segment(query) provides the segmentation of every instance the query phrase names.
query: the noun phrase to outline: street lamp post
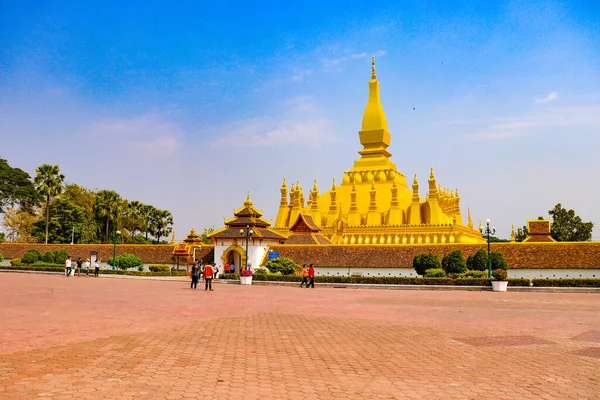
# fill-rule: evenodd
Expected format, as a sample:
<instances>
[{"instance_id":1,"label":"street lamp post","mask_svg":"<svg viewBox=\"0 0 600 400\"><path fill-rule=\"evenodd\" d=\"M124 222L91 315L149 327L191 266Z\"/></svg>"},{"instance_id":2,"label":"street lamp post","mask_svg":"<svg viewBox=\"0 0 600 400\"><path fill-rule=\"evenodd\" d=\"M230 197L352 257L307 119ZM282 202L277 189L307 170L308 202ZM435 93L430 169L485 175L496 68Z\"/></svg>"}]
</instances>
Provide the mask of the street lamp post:
<instances>
[{"instance_id":1,"label":"street lamp post","mask_svg":"<svg viewBox=\"0 0 600 400\"><path fill-rule=\"evenodd\" d=\"M113 241L114 246L113 251L113 270L117 269L116 268L116 250L117 240L117 236L121 235L121 231L120 230L116 230L115 232L114 230Z\"/></svg>"},{"instance_id":2,"label":"street lamp post","mask_svg":"<svg viewBox=\"0 0 600 400\"><path fill-rule=\"evenodd\" d=\"M249 239L253 234L254 233L252 229L251 230L249 225L247 225L245 229L240 229L240 234L245 237L246 243L245 256L246 254L245 267L244 269L247 270L248 268L248 243Z\"/></svg>"},{"instance_id":3,"label":"street lamp post","mask_svg":"<svg viewBox=\"0 0 600 400\"><path fill-rule=\"evenodd\" d=\"M491 262L491 254L490 239L490 235L494 235L496 231L494 227L490 228L490 219L486 219L486 226L485 230L480 224L479 229L483 237L487 238L487 261L488 277L492 279Z\"/></svg>"}]
</instances>

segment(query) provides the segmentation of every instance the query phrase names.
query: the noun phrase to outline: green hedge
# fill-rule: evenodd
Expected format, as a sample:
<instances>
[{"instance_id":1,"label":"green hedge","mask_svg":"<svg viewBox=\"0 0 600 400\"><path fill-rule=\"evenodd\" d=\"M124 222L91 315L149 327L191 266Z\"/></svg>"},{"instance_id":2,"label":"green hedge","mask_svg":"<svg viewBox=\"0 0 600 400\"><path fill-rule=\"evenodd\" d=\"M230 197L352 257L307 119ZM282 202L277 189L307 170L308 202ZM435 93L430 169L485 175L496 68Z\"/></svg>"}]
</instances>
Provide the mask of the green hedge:
<instances>
[{"instance_id":1,"label":"green hedge","mask_svg":"<svg viewBox=\"0 0 600 400\"><path fill-rule=\"evenodd\" d=\"M491 286L491 280L487 278L480 279L476 278L464 278L460 279L442 278L397 277L358 277L336 276L318 276L314 278L316 283L343 283L366 284L382 284L425 285L442 285L465 286ZM253 280L258 281L272 281L301 282L301 277L295 275L263 274L259 275L254 275ZM529 280L525 279L508 279L509 286L529 286ZM235 274L222 274L221 279L239 279L239 275Z\"/></svg>"},{"instance_id":2,"label":"green hedge","mask_svg":"<svg viewBox=\"0 0 600 400\"><path fill-rule=\"evenodd\" d=\"M533 285L539 287L600 287L600 278L571 278L569 279L533 279Z\"/></svg>"}]
</instances>

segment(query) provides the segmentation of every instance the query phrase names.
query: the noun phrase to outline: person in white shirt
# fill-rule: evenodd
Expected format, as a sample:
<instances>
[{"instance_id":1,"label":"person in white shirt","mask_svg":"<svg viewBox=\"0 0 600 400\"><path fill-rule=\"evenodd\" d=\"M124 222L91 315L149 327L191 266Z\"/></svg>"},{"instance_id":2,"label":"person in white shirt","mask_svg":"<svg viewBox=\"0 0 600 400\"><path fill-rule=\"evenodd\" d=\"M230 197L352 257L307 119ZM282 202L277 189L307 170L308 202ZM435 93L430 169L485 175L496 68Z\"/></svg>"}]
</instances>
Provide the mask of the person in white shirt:
<instances>
[{"instance_id":1,"label":"person in white shirt","mask_svg":"<svg viewBox=\"0 0 600 400\"><path fill-rule=\"evenodd\" d=\"M86 277L89 277L90 267L90 260L89 258L85 261L84 265L86 273Z\"/></svg>"},{"instance_id":2,"label":"person in white shirt","mask_svg":"<svg viewBox=\"0 0 600 400\"><path fill-rule=\"evenodd\" d=\"M72 269L72 263L70 255L65 262L65 270L67 278L71 273Z\"/></svg>"}]
</instances>

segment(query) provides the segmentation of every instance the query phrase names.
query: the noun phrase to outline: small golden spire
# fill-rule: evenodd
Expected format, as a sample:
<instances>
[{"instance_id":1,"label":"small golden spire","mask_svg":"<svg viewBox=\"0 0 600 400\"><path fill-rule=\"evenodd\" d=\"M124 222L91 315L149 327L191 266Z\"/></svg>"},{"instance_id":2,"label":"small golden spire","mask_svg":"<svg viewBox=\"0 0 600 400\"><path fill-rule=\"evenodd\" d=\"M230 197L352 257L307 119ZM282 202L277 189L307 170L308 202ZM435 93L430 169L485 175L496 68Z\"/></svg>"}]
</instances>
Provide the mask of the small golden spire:
<instances>
[{"instance_id":1,"label":"small golden spire","mask_svg":"<svg viewBox=\"0 0 600 400\"><path fill-rule=\"evenodd\" d=\"M286 178L284 178L282 186L282 188L287 188Z\"/></svg>"},{"instance_id":2,"label":"small golden spire","mask_svg":"<svg viewBox=\"0 0 600 400\"><path fill-rule=\"evenodd\" d=\"M172 237L171 244L176 244L175 232L174 228L172 232Z\"/></svg>"},{"instance_id":3,"label":"small golden spire","mask_svg":"<svg viewBox=\"0 0 600 400\"><path fill-rule=\"evenodd\" d=\"M373 80L376 79L376 74L375 61L375 57L373 53L372 58L372 78Z\"/></svg>"},{"instance_id":4,"label":"small golden spire","mask_svg":"<svg viewBox=\"0 0 600 400\"><path fill-rule=\"evenodd\" d=\"M470 211L470 207L468 207L468 225L466 225L470 228L473 228L473 224Z\"/></svg>"},{"instance_id":5,"label":"small golden spire","mask_svg":"<svg viewBox=\"0 0 600 400\"><path fill-rule=\"evenodd\" d=\"M417 174L415 172L414 177L413 185L414 184L418 184Z\"/></svg>"},{"instance_id":6,"label":"small golden spire","mask_svg":"<svg viewBox=\"0 0 600 400\"><path fill-rule=\"evenodd\" d=\"M336 181L334 177L333 180L332 189L330 189L335 191L336 189Z\"/></svg>"},{"instance_id":7,"label":"small golden spire","mask_svg":"<svg viewBox=\"0 0 600 400\"><path fill-rule=\"evenodd\" d=\"M434 169L435 168L431 167L430 174L430 179L435 179L434 173Z\"/></svg>"},{"instance_id":8,"label":"small golden spire","mask_svg":"<svg viewBox=\"0 0 600 400\"><path fill-rule=\"evenodd\" d=\"M318 192L317 181L318 180L314 179L313 190L313 191Z\"/></svg>"},{"instance_id":9,"label":"small golden spire","mask_svg":"<svg viewBox=\"0 0 600 400\"><path fill-rule=\"evenodd\" d=\"M512 224L510 240L510 242L514 242L516 241L515 234L514 224Z\"/></svg>"},{"instance_id":10,"label":"small golden spire","mask_svg":"<svg viewBox=\"0 0 600 400\"><path fill-rule=\"evenodd\" d=\"M457 187L456 189L455 195L458 199L459 197L459 192Z\"/></svg>"},{"instance_id":11,"label":"small golden spire","mask_svg":"<svg viewBox=\"0 0 600 400\"><path fill-rule=\"evenodd\" d=\"M250 206L254 203L251 200L250 195L250 191L248 191L247 198L245 202L244 203L245 206Z\"/></svg>"}]
</instances>

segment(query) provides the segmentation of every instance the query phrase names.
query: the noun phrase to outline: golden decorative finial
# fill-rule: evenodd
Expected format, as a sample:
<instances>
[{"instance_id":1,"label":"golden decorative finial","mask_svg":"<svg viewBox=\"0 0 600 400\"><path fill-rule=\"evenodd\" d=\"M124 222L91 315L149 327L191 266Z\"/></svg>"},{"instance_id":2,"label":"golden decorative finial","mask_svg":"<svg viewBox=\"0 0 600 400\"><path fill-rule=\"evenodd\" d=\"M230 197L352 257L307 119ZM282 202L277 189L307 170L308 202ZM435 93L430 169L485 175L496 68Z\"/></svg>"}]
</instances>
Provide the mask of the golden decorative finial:
<instances>
[{"instance_id":1,"label":"golden decorative finial","mask_svg":"<svg viewBox=\"0 0 600 400\"><path fill-rule=\"evenodd\" d=\"M248 191L247 198L245 202L244 203L245 206L251 206L253 204L250 198L250 191Z\"/></svg>"},{"instance_id":2,"label":"golden decorative finial","mask_svg":"<svg viewBox=\"0 0 600 400\"><path fill-rule=\"evenodd\" d=\"M515 235L514 224L512 224L510 240L510 242L515 242L516 240Z\"/></svg>"},{"instance_id":3,"label":"golden decorative finial","mask_svg":"<svg viewBox=\"0 0 600 400\"><path fill-rule=\"evenodd\" d=\"M284 178L282 186L283 188L287 188L286 178Z\"/></svg>"},{"instance_id":4,"label":"golden decorative finial","mask_svg":"<svg viewBox=\"0 0 600 400\"><path fill-rule=\"evenodd\" d=\"M176 244L175 234L175 230L173 229L172 233L172 237L171 244Z\"/></svg>"},{"instance_id":5,"label":"golden decorative finial","mask_svg":"<svg viewBox=\"0 0 600 400\"><path fill-rule=\"evenodd\" d=\"M455 195L458 199L459 197L459 192L457 187L456 189Z\"/></svg>"},{"instance_id":6,"label":"golden decorative finial","mask_svg":"<svg viewBox=\"0 0 600 400\"><path fill-rule=\"evenodd\" d=\"M417 174L415 172L414 177L414 182L412 183L417 184L418 184Z\"/></svg>"},{"instance_id":7,"label":"golden decorative finial","mask_svg":"<svg viewBox=\"0 0 600 400\"><path fill-rule=\"evenodd\" d=\"M333 179L332 190L336 190L336 181L334 177Z\"/></svg>"},{"instance_id":8,"label":"golden decorative finial","mask_svg":"<svg viewBox=\"0 0 600 400\"><path fill-rule=\"evenodd\" d=\"M430 179L434 179L435 178L434 173L434 169L435 168L431 167L430 174Z\"/></svg>"},{"instance_id":9,"label":"golden decorative finial","mask_svg":"<svg viewBox=\"0 0 600 400\"><path fill-rule=\"evenodd\" d=\"M372 79L376 79L376 74L375 61L375 57L373 53L372 58Z\"/></svg>"},{"instance_id":10,"label":"golden decorative finial","mask_svg":"<svg viewBox=\"0 0 600 400\"><path fill-rule=\"evenodd\" d=\"M317 184L317 180L315 179L314 178L313 191L317 192L318 190Z\"/></svg>"},{"instance_id":11,"label":"golden decorative finial","mask_svg":"<svg viewBox=\"0 0 600 400\"><path fill-rule=\"evenodd\" d=\"M473 228L473 224L470 211L470 207L468 207L468 222L467 226L472 229Z\"/></svg>"}]
</instances>

